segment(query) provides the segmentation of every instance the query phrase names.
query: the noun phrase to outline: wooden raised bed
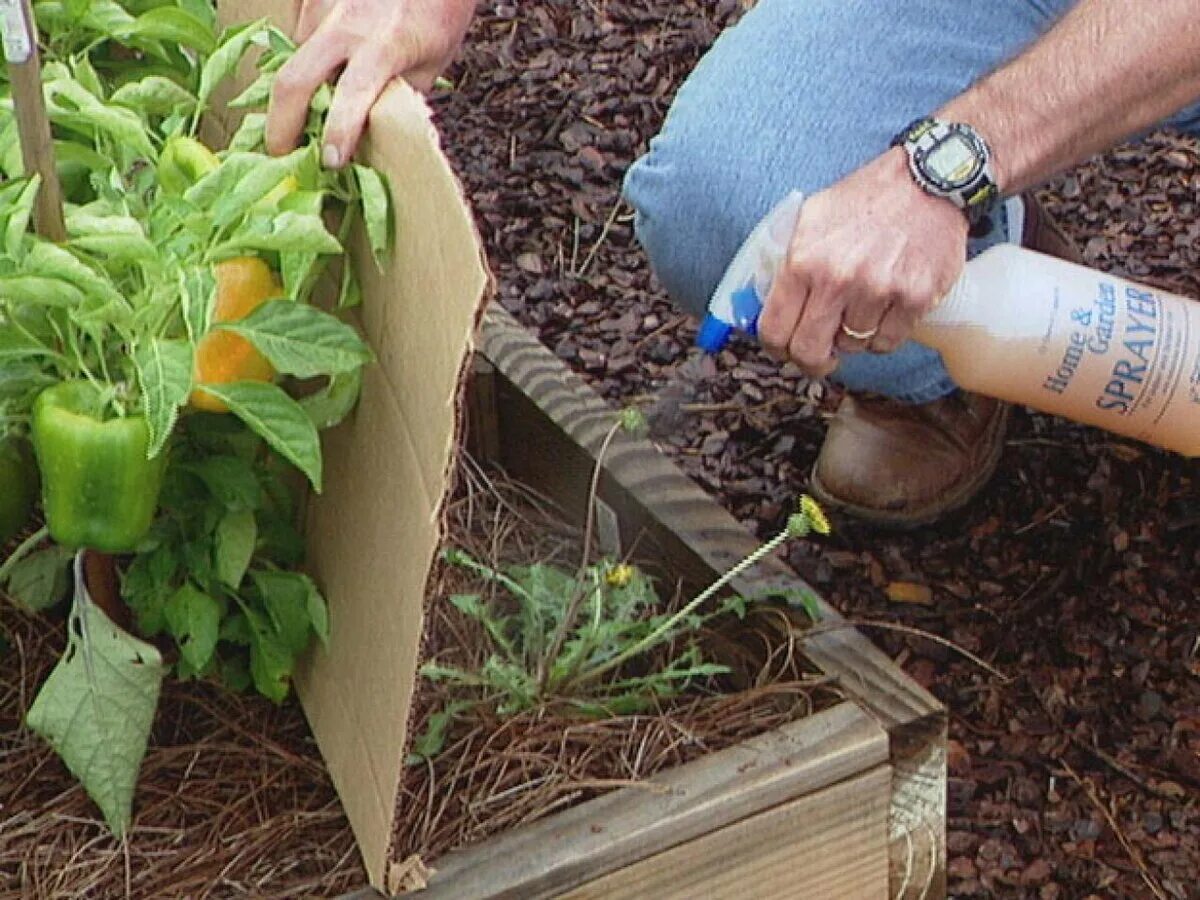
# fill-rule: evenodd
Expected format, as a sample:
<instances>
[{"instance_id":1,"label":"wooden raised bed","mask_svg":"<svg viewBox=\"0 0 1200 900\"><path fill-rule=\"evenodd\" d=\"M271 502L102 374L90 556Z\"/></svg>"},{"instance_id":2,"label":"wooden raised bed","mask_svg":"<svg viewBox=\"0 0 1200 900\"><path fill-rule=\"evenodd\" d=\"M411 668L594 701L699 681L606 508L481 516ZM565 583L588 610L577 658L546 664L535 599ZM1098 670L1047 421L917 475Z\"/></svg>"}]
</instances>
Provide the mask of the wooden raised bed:
<instances>
[{"instance_id":1,"label":"wooden raised bed","mask_svg":"<svg viewBox=\"0 0 1200 900\"><path fill-rule=\"evenodd\" d=\"M653 779L662 791L620 790L487 842L430 861L436 870L427 889L415 896L461 900L473 898L833 898L940 897L945 893L945 716L943 708L854 629L825 627L803 645L807 657L835 679L849 699L826 711ZM472 451L551 497L582 521L595 454L612 422L613 408L494 303L485 314L468 402ZM607 452L599 493L606 538L653 572L697 590L757 546L754 537L648 442L621 435ZM784 563L773 559L755 568L734 586L747 596L806 587ZM368 889L352 896L357 900L380 896ZM840 617L822 603L826 623Z\"/></svg>"}]
</instances>

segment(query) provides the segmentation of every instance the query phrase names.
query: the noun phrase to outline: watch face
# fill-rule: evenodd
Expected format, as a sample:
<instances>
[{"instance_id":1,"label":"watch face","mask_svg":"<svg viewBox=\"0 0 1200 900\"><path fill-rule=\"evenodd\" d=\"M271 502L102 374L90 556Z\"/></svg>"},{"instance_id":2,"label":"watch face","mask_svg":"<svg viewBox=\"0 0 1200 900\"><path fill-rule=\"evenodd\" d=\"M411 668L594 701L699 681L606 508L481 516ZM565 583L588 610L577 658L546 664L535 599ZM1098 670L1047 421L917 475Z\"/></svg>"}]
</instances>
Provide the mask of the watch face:
<instances>
[{"instance_id":1,"label":"watch face","mask_svg":"<svg viewBox=\"0 0 1200 900\"><path fill-rule=\"evenodd\" d=\"M977 151L969 139L959 133L951 133L930 150L924 161L929 174L949 187L957 187L968 183L974 176L981 162Z\"/></svg>"}]
</instances>

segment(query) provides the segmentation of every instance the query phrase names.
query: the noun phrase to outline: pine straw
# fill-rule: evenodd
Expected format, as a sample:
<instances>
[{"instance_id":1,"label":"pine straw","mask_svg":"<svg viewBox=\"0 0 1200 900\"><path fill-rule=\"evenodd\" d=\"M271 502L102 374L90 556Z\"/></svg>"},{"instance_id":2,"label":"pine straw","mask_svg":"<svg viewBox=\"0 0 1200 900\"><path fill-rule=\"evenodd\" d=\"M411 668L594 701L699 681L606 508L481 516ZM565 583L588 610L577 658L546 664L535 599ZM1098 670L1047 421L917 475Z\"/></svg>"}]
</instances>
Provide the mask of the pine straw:
<instances>
[{"instance_id":1,"label":"pine straw","mask_svg":"<svg viewBox=\"0 0 1200 900\"><path fill-rule=\"evenodd\" d=\"M416 854L436 868L438 856L546 816L618 787L653 788L643 782L653 775L730 746L831 705L839 696L824 677L798 654L793 618L781 609L760 606L743 623L729 623L706 634L708 652L735 670L722 684L703 685L649 714L622 716L601 721L572 718L564 704L543 706L503 722L480 706L452 730L445 750L432 762L409 767L402 782L392 853L397 860ZM578 563L581 536L563 526L563 516L531 491L513 483L494 481L469 463L462 470L457 500L449 509L450 532L470 555L489 563L543 561L573 569ZM483 631L447 602L434 600L427 623L425 658L470 670L478 668L489 652ZM424 680L419 687L411 732L420 735L432 714L460 695L453 687ZM435 597L482 589L458 569L442 568Z\"/></svg>"},{"instance_id":2,"label":"pine straw","mask_svg":"<svg viewBox=\"0 0 1200 900\"><path fill-rule=\"evenodd\" d=\"M30 617L0 600L0 632L8 646L0 652L0 900L55 898L288 898L337 896L366 884L366 877L346 819L299 706L294 700L278 708L259 696L235 696L211 685L167 680L136 792L133 827L125 843L111 837L90 799L44 742L21 726L21 718L66 643L62 615ZM435 765L410 766L404 774L396 835L396 859L415 853L433 864L444 853L729 746L830 704L836 694L798 654L788 616L778 609L760 608L739 624L737 642L718 631L707 636L715 654L737 671L726 697L700 690L651 714L566 724L547 707L504 722L482 713L461 724ZM577 562L580 538L546 502L511 482L489 479L467 462L448 516L455 543L483 560ZM426 631L426 653L454 665L479 664L487 652L482 632L447 603L434 600ZM447 699L444 686L421 681L412 727L419 734L426 717ZM457 570L440 570L433 597L480 588Z\"/></svg>"},{"instance_id":3,"label":"pine straw","mask_svg":"<svg viewBox=\"0 0 1200 900\"><path fill-rule=\"evenodd\" d=\"M91 801L45 742L20 726L20 717L63 649L65 627L61 619L27 616L0 600L0 630L9 645L0 659L0 898L207 898L241 896L287 898L337 896L367 881L349 827L299 706L292 701L279 708L260 697L233 695L209 685L166 681L150 749L142 767L135 798L134 824L124 844L110 835Z\"/></svg>"}]
</instances>

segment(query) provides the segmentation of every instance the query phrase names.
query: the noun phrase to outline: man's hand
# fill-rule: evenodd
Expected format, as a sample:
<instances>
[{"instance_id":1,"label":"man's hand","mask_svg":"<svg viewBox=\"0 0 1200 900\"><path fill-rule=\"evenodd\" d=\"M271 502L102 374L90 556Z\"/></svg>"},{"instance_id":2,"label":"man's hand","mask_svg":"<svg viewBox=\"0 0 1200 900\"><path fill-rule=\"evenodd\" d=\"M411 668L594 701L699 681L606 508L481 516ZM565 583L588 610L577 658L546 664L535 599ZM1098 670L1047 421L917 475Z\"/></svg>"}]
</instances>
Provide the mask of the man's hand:
<instances>
[{"instance_id":1,"label":"man's hand","mask_svg":"<svg viewBox=\"0 0 1200 900\"><path fill-rule=\"evenodd\" d=\"M392 78L403 77L418 90L429 91L436 77L453 58L469 25L475 5L474 0L302 0L295 38L302 46L279 73L270 103L266 131L266 146L270 153L281 154L292 150L304 128L312 95L344 65L326 123L323 152L324 164L334 169L349 162L375 102Z\"/></svg>"},{"instance_id":2,"label":"man's hand","mask_svg":"<svg viewBox=\"0 0 1200 900\"><path fill-rule=\"evenodd\" d=\"M816 378L835 370L838 352L891 352L908 337L917 319L930 309L951 287L965 264L968 223L963 213L947 200L926 194L912 181L903 149L895 148L805 202L785 262L777 274L759 322L759 337L766 350L781 361L789 359ZM865 336L855 339L842 327Z\"/></svg>"}]
</instances>

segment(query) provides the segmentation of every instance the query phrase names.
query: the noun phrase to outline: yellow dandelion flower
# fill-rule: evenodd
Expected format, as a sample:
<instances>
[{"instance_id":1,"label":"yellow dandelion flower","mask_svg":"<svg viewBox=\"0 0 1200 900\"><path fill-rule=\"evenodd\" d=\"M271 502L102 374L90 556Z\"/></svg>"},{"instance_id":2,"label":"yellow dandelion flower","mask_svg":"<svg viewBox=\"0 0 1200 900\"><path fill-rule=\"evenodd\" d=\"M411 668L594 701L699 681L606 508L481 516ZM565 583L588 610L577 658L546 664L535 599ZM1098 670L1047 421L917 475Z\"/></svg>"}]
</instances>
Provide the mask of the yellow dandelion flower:
<instances>
[{"instance_id":1,"label":"yellow dandelion flower","mask_svg":"<svg viewBox=\"0 0 1200 900\"><path fill-rule=\"evenodd\" d=\"M627 586L632 580L636 571L633 566L626 564L619 564L609 569L605 576L606 584L612 587L622 588Z\"/></svg>"},{"instance_id":2,"label":"yellow dandelion flower","mask_svg":"<svg viewBox=\"0 0 1200 900\"><path fill-rule=\"evenodd\" d=\"M831 531L831 525L824 511L815 499L806 494L801 496L800 505L800 512L808 521L813 531L822 535L828 535Z\"/></svg>"}]
</instances>

